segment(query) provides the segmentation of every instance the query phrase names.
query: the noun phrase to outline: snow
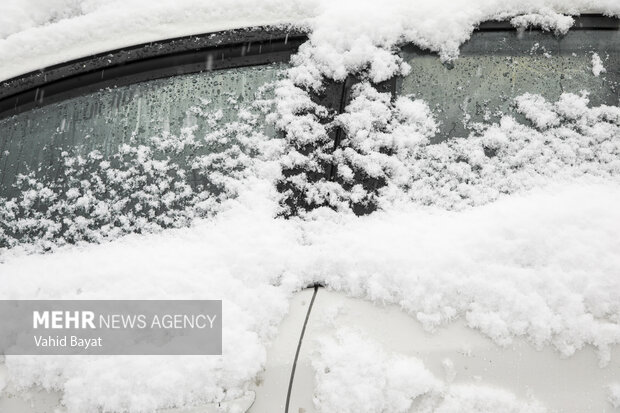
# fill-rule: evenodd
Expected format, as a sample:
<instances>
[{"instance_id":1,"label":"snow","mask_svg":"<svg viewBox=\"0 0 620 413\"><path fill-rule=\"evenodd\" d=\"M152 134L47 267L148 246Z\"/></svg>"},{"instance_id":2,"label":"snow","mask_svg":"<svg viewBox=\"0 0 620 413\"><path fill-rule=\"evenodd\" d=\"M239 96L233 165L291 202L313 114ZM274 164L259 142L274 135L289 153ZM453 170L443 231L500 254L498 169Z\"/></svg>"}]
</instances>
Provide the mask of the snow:
<instances>
[{"instance_id":1,"label":"snow","mask_svg":"<svg viewBox=\"0 0 620 413\"><path fill-rule=\"evenodd\" d=\"M6 386L7 382L6 374L4 370L5 369L0 369L0 396L2 395Z\"/></svg>"},{"instance_id":2,"label":"snow","mask_svg":"<svg viewBox=\"0 0 620 413\"><path fill-rule=\"evenodd\" d=\"M362 411L367 412L407 412L411 406L413 399L441 388L443 384L426 369L421 361L413 358L387 354L375 343L368 340L353 331L339 330L335 337L326 337L322 339L318 357L313 358L313 367L316 372L315 378L316 382L314 403L319 412L330 412L353 413Z\"/></svg>"},{"instance_id":3,"label":"snow","mask_svg":"<svg viewBox=\"0 0 620 413\"><path fill-rule=\"evenodd\" d=\"M139 412L180 402L216 401L241 394L264 365L265 347L287 309L287 297L306 284L318 281L353 296L399 304L431 330L458 317L504 346L516 335L524 336L537 345L551 345L567 356L588 344L598 348L603 363L608 355L608 347L620 341L620 281L616 275L620 269L618 232L620 228L620 212L611 206L620 203L620 186L609 180L586 178L580 181L548 183L548 187L501 199L497 202L459 212L414 207L377 213L363 218L340 214L308 221L273 218L277 204L270 199L272 188L255 180L253 194L246 190L227 211L192 227L148 235L131 235L107 244L63 248L52 254L36 255L8 254L0 266L2 276L21 281L4 284L1 298L153 298L216 298L224 300L224 356L220 357L193 357L184 364L173 358L92 357L87 359L54 357L6 357L11 379L23 385L37 384L65 391L64 400L72 411L87 412L98 407ZM154 377L142 382L136 377Z\"/></svg>"},{"instance_id":4,"label":"snow","mask_svg":"<svg viewBox=\"0 0 620 413\"><path fill-rule=\"evenodd\" d=\"M619 194L616 183L599 184L587 180L578 184L559 183L518 196L514 195L485 206L458 212L406 208L400 211L377 213L362 219L343 219L336 224L315 223L316 234L305 239L326 244L324 249L339 252L321 272L321 278L332 288L350 295L398 305L420 321L430 330L457 317L465 317L469 325L480 330L501 344L509 344L513 335L525 335L537 346L551 344L568 356L588 342L599 348L602 362L608 357L608 347L618 341L620 332L618 299L619 281L609 269L620 264L615 253L618 247L611 228L602 229L619 219L610 207Z\"/></svg>"},{"instance_id":5,"label":"snow","mask_svg":"<svg viewBox=\"0 0 620 413\"><path fill-rule=\"evenodd\" d=\"M224 300L224 354L220 357L6 357L10 381L19 386L61 390L69 412L121 411L150 412L157 408L231 400L244 394L265 365L265 350L288 308L288 299L296 291L317 281L351 296L399 305L431 331L459 317L501 345L509 345L514 336L522 336L538 347L551 346L567 357L588 345L597 349L602 366L609 360L611 347L620 344L620 210L613 207L620 203L620 108L590 105L587 93L563 95L554 103L531 93L515 98L516 110L526 121L504 114L498 123L472 124L470 135L430 146L438 124L426 102L406 96L393 100L370 84L410 70L393 49L406 41L437 52L443 61L458 58L458 48L482 20L511 18L517 27L536 25L562 34L573 24L569 14L592 11L592 1L581 0L384 2L307 0L250 2L246 0L206 2L195 0L59 0L51 1L5 2L0 19L0 78L4 79L54 63L131 44L201 32L266 23L290 23L309 30L309 41L301 47L286 78L273 85L275 97L256 104L285 136L270 140L256 131L257 117L240 107L239 119L204 137L193 137L191 127L179 135L154 136L152 147L129 145L121 147L122 169L93 152L86 157L65 156L71 185L62 192L26 176L21 198L4 202L1 213L11 230L32 236L25 247L14 241L0 256L1 299L208 298ZM344 331L334 338L326 338L317 365L316 404L323 411L405 411L419 399L437 411L544 411L543 407L499 389L448 384L430 374L419 360L387 353L356 333ZM173 163L156 158L152 150L175 154L198 143L202 145L231 140L236 144L231 152L199 158L193 167L205 173L224 195L214 200L185 186ZM336 117L309 97L322 86L325 77L340 80L353 73L362 79L344 113ZM329 161L337 161L339 182L312 178ZM596 11L620 16L620 4L615 0L597 1ZM329 132L336 125L346 130L342 147L334 152ZM356 206L377 206L375 214L359 217L351 213ZM28 245L39 240L54 252L34 255ZM385 184L374 188L351 179L362 174ZM116 199L103 197L110 182L121 185ZM68 238L58 237L61 216L69 220ZM289 203L302 193L312 207ZM35 203L50 205L45 212L29 212ZM195 108L196 115L217 118L218 114ZM122 223L107 227L108 232L96 228L101 221ZM96 179L94 185L78 174L85 170ZM140 207L124 211L128 198ZM78 242L113 240L99 245ZM168 208L178 200L183 209ZM153 177L161 186L143 181Z\"/></svg>"},{"instance_id":6,"label":"snow","mask_svg":"<svg viewBox=\"0 0 620 413\"><path fill-rule=\"evenodd\" d=\"M527 118L531 120L536 127L541 129L545 129L551 126L558 126L560 122L558 115L551 105L541 96L527 93L516 98L515 102L519 111L524 114Z\"/></svg>"},{"instance_id":7,"label":"snow","mask_svg":"<svg viewBox=\"0 0 620 413\"><path fill-rule=\"evenodd\" d=\"M620 142L616 139L620 134L620 108L611 106L590 107L586 91L579 95L564 93L556 103L549 102L539 95L525 94L515 98L516 109L534 124L529 126L510 115L503 116L498 123L470 125L473 130L466 139L456 137L437 144L429 144L437 129L437 123L425 102L402 96L392 102L390 93L381 93L368 83L364 82L353 88L351 102L335 120L347 133L339 148L334 151L328 146L319 145L316 151L307 156L296 153L297 165L316 164L315 158L330 160L338 165L337 175L342 182L309 182L305 177L298 179L299 175L286 178L293 187L315 194L310 201L311 206L327 205L340 211L371 205L387 208L395 202L412 202L457 210L490 202L501 196L534 187L545 177L556 176L606 175L616 177L620 175ZM367 184L357 184L356 176L368 177L372 180ZM315 135L316 142L323 142L325 133ZM302 143L307 143L313 133L307 131ZM290 139L295 140L297 135L290 133ZM320 120L316 118L315 123L321 127ZM291 145L302 145L294 141Z\"/></svg>"},{"instance_id":8,"label":"snow","mask_svg":"<svg viewBox=\"0 0 620 413\"><path fill-rule=\"evenodd\" d=\"M448 383L452 383L456 377L456 371L454 365L454 363L448 358L447 358L442 361L442 365L444 368L446 375L446 382Z\"/></svg>"},{"instance_id":9,"label":"snow","mask_svg":"<svg viewBox=\"0 0 620 413\"><path fill-rule=\"evenodd\" d=\"M411 40L426 48L438 51L445 60L458 55L458 47L481 21L528 15L515 23L540 24L549 29L563 31L568 27L570 19L558 13L574 14L588 12L597 12L613 15L620 15L620 6L616 0L603 0L595 2L588 0L534 0L426 1L413 3L403 0L385 2L345 0L336 2L324 0L224 0L205 2L198 0L48 0L10 0L2 2L0 24L0 81L17 75L66 61L127 46L181 36L260 25L292 24L312 29L312 44L303 48L300 59L311 58L319 63L319 70L338 77L366 62L371 61L373 78L379 79L403 64L388 51L398 41Z\"/></svg>"},{"instance_id":10,"label":"snow","mask_svg":"<svg viewBox=\"0 0 620 413\"><path fill-rule=\"evenodd\" d=\"M501 117L498 123L474 124L468 138L454 138L438 144L429 144L437 129L437 121L425 102L402 96L392 101L390 94L379 92L367 81L353 87L351 103L326 126L327 110L311 100L307 92L287 79L277 83L274 99L258 99L247 107L239 107L237 119L222 123L204 136L198 136L192 127L184 128L178 136L167 133L149 138L151 146L123 144L110 160L97 151L82 155L63 153L64 181L58 183L41 181L32 174L19 177L20 196L12 199L0 199L0 215L5 223L0 230L0 247L14 247L20 245L35 251L49 250L66 243L106 241L133 232L150 232L190 225L195 219L208 217L221 210L223 201L238 196L244 180L254 176L276 181L292 189L284 192L284 214L315 214L308 206L286 204L303 198L311 206L328 206L345 214L355 207L372 205L386 210L397 204L413 203L455 210L486 204L504 196L535 187L551 177L564 179L586 175L617 178L620 172L620 108L609 106L590 107L587 93L561 95L557 102L549 102L540 95L524 94L515 98L516 108L533 126L508 115ZM310 180L311 173L320 173L325 162L337 162L337 181ZM268 112L266 120L287 133L285 138L270 139L261 130L261 111ZM221 110L213 111L206 105L189 109L193 116L201 116L217 125ZM346 133L339 148L334 151L328 131L333 125L340 125ZM188 168L182 166L186 152L215 147L214 152L194 157ZM198 188L189 187L185 177L192 172L204 183ZM381 184L359 182L359 176L366 176ZM298 171L283 178L281 169ZM309 153L305 148L314 144L317 148Z\"/></svg>"},{"instance_id":11,"label":"snow","mask_svg":"<svg viewBox=\"0 0 620 413\"><path fill-rule=\"evenodd\" d=\"M600 76L601 73L605 73L606 71L605 66L604 68L602 60L600 57L597 53L593 53L591 63L592 61L592 72L596 77Z\"/></svg>"},{"instance_id":12,"label":"snow","mask_svg":"<svg viewBox=\"0 0 620 413\"><path fill-rule=\"evenodd\" d=\"M268 0L257 2L246 0L228 0L216 2L206 2L198 0L128 0L57 0L50 2L43 0L11 0L7 5L3 2L0 23L4 33L0 42L0 79L4 80L31 71L66 61L111 50L148 42L189 35L252 26L280 24L299 20L312 13L316 6L314 1L291 2L280 0Z\"/></svg>"},{"instance_id":13,"label":"snow","mask_svg":"<svg viewBox=\"0 0 620 413\"><path fill-rule=\"evenodd\" d=\"M396 354L388 354L376 343L353 330L342 328L336 332L335 337L321 337L317 357L312 360L315 371L315 391L314 404L318 411L324 413L334 412L347 413L365 412L374 413L402 413L413 411L424 413L447 413L451 412L482 413L508 412L513 413L543 413L547 410L539 403L533 400L522 401L507 391L475 384L457 385L446 383L433 376L419 359Z\"/></svg>"},{"instance_id":14,"label":"snow","mask_svg":"<svg viewBox=\"0 0 620 413\"><path fill-rule=\"evenodd\" d=\"M525 413L543 413L547 411L542 405L535 401L524 401L519 399L512 394L504 390L477 385L455 385L448 391L443 402L432 412L437 413L461 412L468 413L492 413L496 412Z\"/></svg>"},{"instance_id":15,"label":"snow","mask_svg":"<svg viewBox=\"0 0 620 413\"><path fill-rule=\"evenodd\" d=\"M620 383L614 383L610 385L608 389L609 393L609 401L613 407L618 408L620 408Z\"/></svg>"},{"instance_id":16,"label":"snow","mask_svg":"<svg viewBox=\"0 0 620 413\"><path fill-rule=\"evenodd\" d=\"M554 31L555 34L562 35L567 33L574 23L574 19L570 16L566 16L557 13L552 10L545 10L537 14L526 14L512 18L511 23L516 27L522 30L532 27L539 27L547 31Z\"/></svg>"},{"instance_id":17,"label":"snow","mask_svg":"<svg viewBox=\"0 0 620 413\"><path fill-rule=\"evenodd\" d=\"M115 411L146 412L159 408L236 398L243 394L251 379L259 373L265 362L265 347L288 308L289 290L277 286L288 247L296 243L297 234L291 230L287 222L273 219L273 203L246 202L246 206L236 210L233 218L224 213L217 221L202 223L191 229L175 230L151 236L128 236L115 243L69 248L53 254L15 257L2 264L0 271L3 279L20 280L4 284L1 298L53 298L166 299L176 297L180 299L224 299L223 309L227 320L224 329L224 356L189 357L6 357L11 382L20 385L39 384L45 388L64 390L64 402L70 412ZM279 254L281 258L274 260L273 253Z\"/></svg>"},{"instance_id":18,"label":"snow","mask_svg":"<svg viewBox=\"0 0 620 413\"><path fill-rule=\"evenodd\" d=\"M201 117L218 126L204 136L197 136L195 127L184 127L178 137L169 133L150 137L144 142L137 142L133 134L128 143L120 145L116 153L110 157L104 157L98 149L83 155L65 151L61 153L62 180L52 181L33 172L18 176L16 185L20 195L10 199L0 198L0 248L8 248L20 245L34 251L46 251L65 243L100 242L135 232L154 232L162 229L187 226L196 218L207 217L215 213L223 200L235 196L238 182L248 175L266 174L258 169L264 169L263 157L273 157L272 152L278 152L278 140L268 140L259 125L264 122L260 115L261 98L240 109L235 100L229 102L231 107L239 110L230 122L221 121L221 110L212 110L207 102L189 109L192 115ZM193 156L189 166L184 156L190 151L197 152L202 150L203 155ZM189 174L202 183L193 187L187 183Z\"/></svg>"}]
</instances>

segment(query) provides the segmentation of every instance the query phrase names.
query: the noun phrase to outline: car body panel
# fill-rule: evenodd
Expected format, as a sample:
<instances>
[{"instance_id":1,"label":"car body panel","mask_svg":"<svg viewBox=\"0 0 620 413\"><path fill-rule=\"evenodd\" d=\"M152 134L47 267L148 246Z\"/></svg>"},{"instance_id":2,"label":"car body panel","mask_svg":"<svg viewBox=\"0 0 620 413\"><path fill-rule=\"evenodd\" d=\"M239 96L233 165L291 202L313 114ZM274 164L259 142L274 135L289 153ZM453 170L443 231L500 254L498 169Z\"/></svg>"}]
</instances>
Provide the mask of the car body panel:
<instances>
[{"instance_id":1,"label":"car body panel","mask_svg":"<svg viewBox=\"0 0 620 413\"><path fill-rule=\"evenodd\" d=\"M620 378L620 349L617 345L612 351L611 360L606 366L601 367L597 353L590 347L584 348L567 358L548 346L538 350L522 338L515 338L512 344L506 347L500 346L479 332L466 326L465 322L461 319L439 328L433 333L424 330L420 322L396 306L376 304L365 300L350 298L341 293L321 289L317 295L309 320L305 337L302 345L292 391L290 412L312 413L316 411L313 403L314 373L312 362L319 350L317 339L335 334L341 328L353 329L379 344L386 352L418 358L434 376L449 383L483 385L506 390L516 395L520 399L534 397L551 411L567 412L616 412L607 400L607 386ZM454 365L453 380L448 379L444 362L447 358Z\"/></svg>"},{"instance_id":2,"label":"car body panel","mask_svg":"<svg viewBox=\"0 0 620 413\"><path fill-rule=\"evenodd\" d=\"M264 371L253 389L256 394L256 399L248 413L262 413L283 412L285 408L291 373L299 341L313 293L313 289L304 289L293 297L290 302L288 314L280 324L277 336L270 344L267 351L267 361Z\"/></svg>"},{"instance_id":3,"label":"car body panel","mask_svg":"<svg viewBox=\"0 0 620 413\"><path fill-rule=\"evenodd\" d=\"M318 339L335 334L341 328L353 329L377 343L388 353L418 358L434 376L450 384L467 384L482 385L509 391L521 399L534 397L551 411L566 412L617 412L607 401L606 386L620 377L620 347L613 348L610 362L603 367L593 347L584 348L567 358L550 348L537 349L523 339L516 337L511 345L502 347L477 331L466 326L464 321L458 320L431 333L425 330L415 317L392 305L382 305L365 300L347 297L343 294L319 288L308 319L293 377L291 371L314 289L305 289L293 296L290 303L289 312L279 327L277 335L267 349L267 360L264 371L243 397L226 403L183 408L165 409L157 413L201 413L232 412L267 413L280 412L309 413L316 412L314 402L315 374L313 363L319 352ZM47 392L40 388L16 390L10 383L0 395L0 412L31 413L63 412L61 392ZM445 363L449 359L454 367L453 372L447 373ZM0 364L0 376L7 376L6 367ZM286 405L291 378L292 382L288 411Z\"/></svg>"}]
</instances>

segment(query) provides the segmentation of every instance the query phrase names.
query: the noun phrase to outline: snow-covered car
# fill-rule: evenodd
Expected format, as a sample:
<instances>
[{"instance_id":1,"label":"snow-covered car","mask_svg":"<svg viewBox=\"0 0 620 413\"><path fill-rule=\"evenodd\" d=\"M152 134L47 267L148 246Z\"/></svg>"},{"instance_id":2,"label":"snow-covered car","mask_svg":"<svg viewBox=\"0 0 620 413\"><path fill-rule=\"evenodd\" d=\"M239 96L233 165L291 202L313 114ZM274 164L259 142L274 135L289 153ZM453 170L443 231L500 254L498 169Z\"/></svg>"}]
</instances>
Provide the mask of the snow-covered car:
<instances>
[{"instance_id":1,"label":"snow-covered car","mask_svg":"<svg viewBox=\"0 0 620 413\"><path fill-rule=\"evenodd\" d=\"M432 41L411 32L397 43L377 46L374 60L356 60L367 48L348 47L342 72L333 55L315 46L322 40L302 28L265 26L159 40L62 61L72 54L60 50L49 66L24 74L8 64L0 89L0 236L2 284L8 285L2 297L55 298L223 298L225 312L224 355L201 358L57 357L7 356L0 368L0 412L323 412L611 412L620 410L620 299L615 226L608 227L617 205L600 204L620 196L595 182L575 193L584 203L563 211L575 198L561 191L553 198L544 192L508 205L501 197L534 188L543 180L619 176L620 25L618 18L592 14L553 17L514 13L516 18L481 22L469 37L437 51ZM402 207L404 199L424 208L440 206L446 214L394 211L379 223L371 219L391 202ZM322 226L323 215L343 215ZM267 194L264 199L247 195L253 191Z\"/></svg>"}]
</instances>

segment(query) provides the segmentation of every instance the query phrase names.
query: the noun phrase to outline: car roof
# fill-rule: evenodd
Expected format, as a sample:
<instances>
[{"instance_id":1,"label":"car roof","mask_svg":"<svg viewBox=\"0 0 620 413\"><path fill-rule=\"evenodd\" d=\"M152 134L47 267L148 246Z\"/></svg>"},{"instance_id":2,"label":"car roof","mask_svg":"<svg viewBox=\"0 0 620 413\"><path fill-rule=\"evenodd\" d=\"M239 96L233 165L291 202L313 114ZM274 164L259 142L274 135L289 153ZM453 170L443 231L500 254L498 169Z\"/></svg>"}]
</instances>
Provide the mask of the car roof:
<instances>
[{"instance_id":1,"label":"car roof","mask_svg":"<svg viewBox=\"0 0 620 413\"><path fill-rule=\"evenodd\" d=\"M29 63L22 66L20 74L10 79L6 79L7 75L18 73L11 63L0 66L0 84L0 118L12 115L39 106L44 95L46 104L109 87L120 86L174 75L219 69L257 65L276 62L286 62L302 43L309 38L305 29L291 25L264 25L177 37L143 43L136 43L137 39L148 39L148 35L117 41L112 39L104 44L98 44L89 49L61 51L51 56L34 56ZM620 23L619 19L598 14L584 14L575 18L574 30L587 29L618 30ZM479 31L504 31L517 29L508 21L484 21L475 29ZM112 50L112 45L128 44ZM71 61L70 56L79 56Z\"/></svg>"}]
</instances>

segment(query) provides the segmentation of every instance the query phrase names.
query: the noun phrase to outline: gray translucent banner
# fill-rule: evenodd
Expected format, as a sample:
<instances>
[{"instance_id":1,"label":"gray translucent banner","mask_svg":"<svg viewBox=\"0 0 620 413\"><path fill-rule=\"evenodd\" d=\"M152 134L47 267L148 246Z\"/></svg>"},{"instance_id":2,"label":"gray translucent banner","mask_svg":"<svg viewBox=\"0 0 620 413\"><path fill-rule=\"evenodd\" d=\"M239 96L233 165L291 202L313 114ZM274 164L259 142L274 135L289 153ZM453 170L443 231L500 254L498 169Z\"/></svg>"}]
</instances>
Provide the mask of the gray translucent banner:
<instances>
[{"instance_id":1,"label":"gray translucent banner","mask_svg":"<svg viewBox=\"0 0 620 413\"><path fill-rule=\"evenodd\" d=\"M0 300L0 354L11 355L222 355L222 300Z\"/></svg>"}]
</instances>

